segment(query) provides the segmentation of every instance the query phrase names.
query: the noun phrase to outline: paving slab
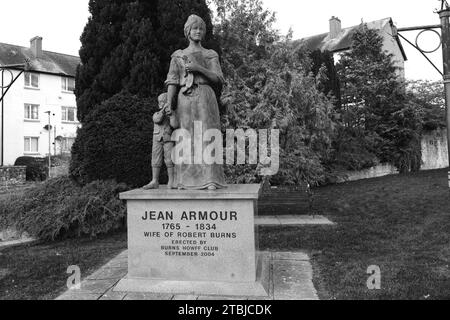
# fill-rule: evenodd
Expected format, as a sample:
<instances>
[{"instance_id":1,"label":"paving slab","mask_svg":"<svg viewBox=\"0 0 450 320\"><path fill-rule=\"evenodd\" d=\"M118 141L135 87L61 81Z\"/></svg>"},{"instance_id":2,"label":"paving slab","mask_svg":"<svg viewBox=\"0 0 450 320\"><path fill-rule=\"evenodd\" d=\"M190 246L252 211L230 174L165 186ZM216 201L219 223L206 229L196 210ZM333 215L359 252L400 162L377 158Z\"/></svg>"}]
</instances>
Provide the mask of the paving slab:
<instances>
[{"instance_id":1,"label":"paving slab","mask_svg":"<svg viewBox=\"0 0 450 320\"><path fill-rule=\"evenodd\" d=\"M288 215L284 216L279 216L277 217L282 225L286 226L289 225L332 225L335 223L331 222L328 218L319 215L315 216L304 216L306 215L299 216Z\"/></svg>"},{"instance_id":2,"label":"paving slab","mask_svg":"<svg viewBox=\"0 0 450 320\"><path fill-rule=\"evenodd\" d=\"M255 218L255 224L261 226L301 226L308 225L306 226L317 225L334 225L334 223L327 218L323 216L318 215L314 216L304 215L281 215L277 216L259 216Z\"/></svg>"},{"instance_id":3,"label":"paving slab","mask_svg":"<svg viewBox=\"0 0 450 320\"><path fill-rule=\"evenodd\" d=\"M94 280L88 279L86 280L81 282L81 291L87 291L95 294L96 293L103 294L113 287L118 281L117 279L98 280ZM73 289L71 290L75 290L77 289Z\"/></svg>"},{"instance_id":4,"label":"paving slab","mask_svg":"<svg viewBox=\"0 0 450 320\"><path fill-rule=\"evenodd\" d=\"M199 295L198 300L210 300L215 301L219 300L234 301L240 300L241 301L249 300L249 298L247 297L233 297L227 296L229 297L211 296L200 296ZM259 299L255 298L255 300L263 300L263 298Z\"/></svg>"},{"instance_id":5,"label":"paving slab","mask_svg":"<svg viewBox=\"0 0 450 320\"><path fill-rule=\"evenodd\" d=\"M300 252L272 252L273 260L285 260L304 261L308 261L310 260L308 255L306 253Z\"/></svg>"},{"instance_id":6,"label":"paving slab","mask_svg":"<svg viewBox=\"0 0 450 320\"><path fill-rule=\"evenodd\" d=\"M176 295L171 299L174 300L197 300L198 298L198 296L192 295Z\"/></svg>"},{"instance_id":7,"label":"paving slab","mask_svg":"<svg viewBox=\"0 0 450 320\"><path fill-rule=\"evenodd\" d=\"M273 267L274 299L277 300L318 300L317 293L312 282L312 269L311 265L308 261L280 260L274 260Z\"/></svg>"},{"instance_id":8,"label":"paving slab","mask_svg":"<svg viewBox=\"0 0 450 320\"><path fill-rule=\"evenodd\" d=\"M127 271L125 268L111 267L106 267L100 269L89 276L85 279L92 280L109 280L114 279L119 280L123 278L126 275Z\"/></svg>"},{"instance_id":9,"label":"paving slab","mask_svg":"<svg viewBox=\"0 0 450 320\"><path fill-rule=\"evenodd\" d=\"M115 258L114 258L103 267L108 268L123 268L127 269L128 265L128 261L125 259L120 258L122 257L117 257Z\"/></svg>"},{"instance_id":10,"label":"paving slab","mask_svg":"<svg viewBox=\"0 0 450 320\"><path fill-rule=\"evenodd\" d=\"M169 300L173 299L178 300L279 300L317 300L318 296L312 281L313 270L307 254L303 252L273 252L267 251L257 253L261 262L257 265L261 270L261 276L260 281L265 283L264 290L266 295L252 296L239 294L239 288L234 288L233 284L229 283L230 293L226 295L214 294L184 294L168 292L157 293L139 292L128 292L118 291L117 285L121 277L127 273L127 266L126 262L127 252L126 250L81 282L81 290L69 290L56 299L61 300ZM180 282L179 287L187 286L185 282ZM191 293L196 291L191 289Z\"/></svg>"},{"instance_id":11,"label":"paving slab","mask_svg":"<svg viewBox=\"0 0 450 320\"><path fill-rule=\"evenodd\" d=\"M142 293L127 293L124 299L122 300L172 300L173 296L174 295L166 294L160 294Z\"/></svg>"},{"instance_id":12,"label":"paving slab","mask_svg":"<svg viewBox=\"0 0 450 320\"><path fill-rule=\"evenodd\" d=\"M280 226L281 224L280 220L275 216L257 216L259 217L255 217L255 225L268 226Z\"/></svg>"},{"instance_id":13,"label":"paving slab","mask_svg":"<svg viewBox=\"0 0 450 320\"><path fill-rule=\"evenodd\" d=\"M124 251L120 253L116 256L116 259L121 260L126 260L128 259L128 255L127 251Z\"/></svg>"},{"instance_id":14,"label":"paving slab","mask_svg":"<svg viewBox=\"0 0 450 320\"><path fill-rule=\"evenodd\" d=\"M128 293L120 292L115 292L111 290L110 290L104 294L100 297L100 300L123 300L127 294Z\"/></svg>"},{"instance_id":15,"label":"paving slab","mask_svg":"<svg viewBox=\"0 0 450 320\"><path fill-rule=\"evenodd\" d=\"M101 294L96 294L92 293L89 291L73 290L69 290L55 299L56 300L98 300L101 296Z\"/></svg>"}]
</instances>

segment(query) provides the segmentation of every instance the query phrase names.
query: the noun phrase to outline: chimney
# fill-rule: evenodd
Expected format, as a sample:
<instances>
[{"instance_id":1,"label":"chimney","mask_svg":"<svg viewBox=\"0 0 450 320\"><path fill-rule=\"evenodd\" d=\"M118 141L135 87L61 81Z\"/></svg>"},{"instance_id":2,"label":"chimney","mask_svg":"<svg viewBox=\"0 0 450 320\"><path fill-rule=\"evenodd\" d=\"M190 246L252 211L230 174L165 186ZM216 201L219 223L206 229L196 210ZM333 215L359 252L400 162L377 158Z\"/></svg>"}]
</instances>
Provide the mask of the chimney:
<instances>
[{"instance_id":1,"label":"chimney","mask_svg":"<svg viewBox=\"0 0 450 320\"><path fill-rule=\"evenodd\" d=\"M42 37L36 36L30 40L30 48L35 57L38 58L42 57Z\"/></svg>"},{"instance_id":2,"label":"chimney","mask_svg":"<svg viewBox=\"0 0 450 320\"><path fill-rule=\"evenodd\" d=\"M331 16L333 17L329 20L330 24L330 30L329 35L330 39L334 39L338 37L341 31L341 20L338 18L334 16Z\"/></svg>"}]
</instances>

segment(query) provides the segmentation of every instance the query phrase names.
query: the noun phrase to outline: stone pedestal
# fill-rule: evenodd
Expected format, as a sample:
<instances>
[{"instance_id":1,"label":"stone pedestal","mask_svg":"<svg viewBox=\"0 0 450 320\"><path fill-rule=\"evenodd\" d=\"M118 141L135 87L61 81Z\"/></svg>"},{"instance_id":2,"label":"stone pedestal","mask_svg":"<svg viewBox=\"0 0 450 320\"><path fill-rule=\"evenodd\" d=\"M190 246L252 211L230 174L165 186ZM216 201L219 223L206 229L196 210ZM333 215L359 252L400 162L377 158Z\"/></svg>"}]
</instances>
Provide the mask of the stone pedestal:
<instances>
[{"instance_id":1,"label":"stone pedestal","mask_svg":"<svg viewBox=\"0 0 450 320\"><path fill-rule=\"evenodd\" d=\"M264 286L265 270L263 262L257 262L254 220L256 205L260 192L260 185L230 185L225 189L212 191L196 190L169 190L164 187L157 190L135 190L121 194L120 198L127 201L128 221L128 275L116 286L115 291L125 291L182 294L267 296Z\"/></svg>"}]
</instances>

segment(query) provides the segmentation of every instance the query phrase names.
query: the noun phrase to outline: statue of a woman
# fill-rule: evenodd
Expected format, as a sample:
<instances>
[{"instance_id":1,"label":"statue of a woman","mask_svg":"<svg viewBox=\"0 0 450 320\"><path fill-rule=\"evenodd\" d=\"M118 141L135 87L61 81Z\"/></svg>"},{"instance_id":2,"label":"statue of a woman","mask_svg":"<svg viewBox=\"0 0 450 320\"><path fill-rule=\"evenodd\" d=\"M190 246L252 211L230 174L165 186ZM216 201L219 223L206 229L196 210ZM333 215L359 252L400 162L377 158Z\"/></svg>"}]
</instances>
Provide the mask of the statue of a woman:
<instances>
[{"instance_id":1,"label":"statue of a woman","mask_svg":"<svg viewBox=\"0 0 450 320\"><path fill-rule=\"evenodd\" d=\"M183 50L178 50L173 53L166 84L168 88L168 100L178 116L180 127L190 133L192 147L194 151L194 123L201 123L203 134L209 129L220 129L220 122L218 104L215 91L220 90L224 81L218 55L215 51L203 48L201 43L206 33L206 24L201 18L195 15L191 15L185 25L184 32L189 41L189 46ZM195 163L193 151L190 164L184 163L175 165L176 186L181 189L205 189L212 190L225 187L225 182L222 164ZM203 151L207 143L203 142Z\"/></svg>"}]
</instances>

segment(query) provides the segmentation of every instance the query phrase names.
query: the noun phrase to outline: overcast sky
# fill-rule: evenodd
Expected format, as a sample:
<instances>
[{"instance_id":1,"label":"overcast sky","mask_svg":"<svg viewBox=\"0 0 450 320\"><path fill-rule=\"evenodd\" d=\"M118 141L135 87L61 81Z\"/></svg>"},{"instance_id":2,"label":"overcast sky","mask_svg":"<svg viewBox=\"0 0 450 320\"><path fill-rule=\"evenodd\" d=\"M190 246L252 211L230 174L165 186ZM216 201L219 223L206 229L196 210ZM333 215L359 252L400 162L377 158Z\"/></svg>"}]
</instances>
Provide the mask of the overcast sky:
<instances>
[{"instance_id":1,"label":"overcast sky","mask_svg":"<svg viewBox=\"0 0 450 320\"><path fill-rule=\"evenodd\" d=\"M290 27L294 30L294 38L300 38L329 31L328 20L333 15L341 18L343 28L359 24L362 20L366 22L391 17L398 27L408 27L420 25L430 25L439 23L439 16L433 12L440 5L438 0L380 0L376 1L346 0L263 0L266 6L273 11L277 12L278 21L276 26L282 33L286 33ZM79 38L89 16L88 7L88 0L20 0L8 1L4 0L1 4L0 11L0 42L25 46L29 46L29 39L37 35L44 37L43 48L45 50L77 55L80 45ZM408 44L403 43L408 59L406 66L406 76L410 79L430 79L437 80L441 78L439 74L417 51ZM434 46L439 39L433 34L425 34L421 39L424 49L428 49ZM429 57L442 69L441 49ZM416 32L408 32L403 35L415 42Z\"/></svg>"}]
</instances>

